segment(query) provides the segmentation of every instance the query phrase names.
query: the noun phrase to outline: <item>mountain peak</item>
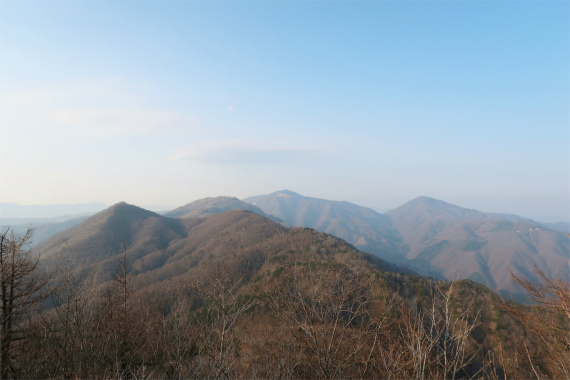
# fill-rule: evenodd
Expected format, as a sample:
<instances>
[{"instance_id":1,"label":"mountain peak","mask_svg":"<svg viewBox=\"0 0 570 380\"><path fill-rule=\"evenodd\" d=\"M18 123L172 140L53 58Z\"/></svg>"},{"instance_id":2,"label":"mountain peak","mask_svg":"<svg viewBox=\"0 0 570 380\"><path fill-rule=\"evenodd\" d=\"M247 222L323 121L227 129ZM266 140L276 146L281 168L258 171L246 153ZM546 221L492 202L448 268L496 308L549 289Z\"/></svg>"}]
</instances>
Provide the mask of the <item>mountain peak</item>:
<instances>
[{"instance_id":1,"label":"mountain peak","mask_svg":"<svg viewBox=\"0 0 570 380\"><path fill-rule=\"evenodd\" d=\"M118 202L112 206L92 216L80 223L55 235L49 239L41 243L38 248L46 258L54 258L61 252L61 248L54 249L64 243L77 246L77 258L87 258L94 252L102 252L107 258L122 251L124 242L131 244L139 233L148 238L162 234L173 234L182 235L182 228L177 221L165 218L156 213L125 202Z\"/></svg>"},{"instance_id":2,"label":"mountain peak","mask_svg":"<svg viewBox=\"0 0 570 380\"><path fill-rule=\"evenodd\" d=\"M455 207L459 207L441 200L434 198L426 196L420 196L406 203L410 204L414 203L418 204L437 205L442 206L446 205Z\"/></svg>"},{"instance_id":3,"label":"mountain peak","mask_svg":"<svg viewBox=\"0 0 570 380\"><path fill-rule=\"evenodd\" d=\"M115 204L87 219L86 222L92 220L96 220L102 223L109 223L113 225L129 220L129 221L136 220L143 220L152 217L160 216L157 213L144 209L140 207L123 202L119 202Z\"/></svg>"},{"instance_id":4,"label":"mountain peak","mask_svg":"<svg viewBox=\"0 0 570 380\"><path fill-rule=\"evenodd\" d=\"M473 209L468 209L448 203L444 201L425 196L420 196L395 209L391 210L386 213L393 218L397 218L403 214L415 214L416 218L420 214L424 214L429 215L430 218L437 217L450 217L462 219L466 218L471 219L485 219L485 214Z\"/></svg>"},{"instance_id":5,"label":"mountain peak","mask_svg":"<svg viewBox=\"0 0 570 380\"><path fill-rule=\"evenodd\" d=\"M118 208L128 206L132 206L130 205L124 201L119 201L121 202L118 202L109 207L110 208Z\"/></svg>"},{"instance_id":6,"label":"mountain peak","mask_svg":"<svg viewBox=\"0 0 570 380\"><path fill-rule=\"evenodd\" d=\"M273 193L278 196L288 197L292 196L293 197L303 197L303 196L295 192L286 189Z\"/></svg>"},{"instance_id":7,"label":"mountain peak","mask_svg":"<svg viewBox=\"0 0 570 380\"><path fill-rule=\"evenodd\" d=\"M235 197L225 196L218 196L216 197L208 197L197 200L195 202L199 202L206 203L212 201L218 201L235 200L239 200L239 199ZM195 203L194 202L190 202L193 203Z\"/></svg>"},{"instance_id":8,"label":"mountain peak","mask_svg":"<svg viewBox=\"0 0 570 380\"><path fill-rule=\"evenodd\" d=\"M416 201L433 202L435 202L440 201L440 200L427 196L420 196L410 201Z\"/></svg>"},{"instance_id":9,"label":"mountain peak","mask_svg":"<svg viewBox=\"0 0 570 380\"><path fill-rule=\"evenodd\" d=\"M232 210L243 210L250 211L263 216L268 216L260 209L253 205L240 200L238 198L225 196L220 196L216 197L210 197L198 200L177 208L165 214L165 216L173 218L186 218L205 217L210 215Z\"/></svg>"},{"instance_id":10,"label":"mountain peak","mask_svg":"<svg viewBox=\"0 0 570 380\"><path fill-rule=\"evenodd\" d=\"M103 213L107 211L115 213L116 212L127 212L131 211L136 212L141 212L151 214L157 214L153 212L142 208L138 206L127 203L123 201L121 201L109 207L105 210L101 211L101 213Z\"/></svg>"}]
</instances>

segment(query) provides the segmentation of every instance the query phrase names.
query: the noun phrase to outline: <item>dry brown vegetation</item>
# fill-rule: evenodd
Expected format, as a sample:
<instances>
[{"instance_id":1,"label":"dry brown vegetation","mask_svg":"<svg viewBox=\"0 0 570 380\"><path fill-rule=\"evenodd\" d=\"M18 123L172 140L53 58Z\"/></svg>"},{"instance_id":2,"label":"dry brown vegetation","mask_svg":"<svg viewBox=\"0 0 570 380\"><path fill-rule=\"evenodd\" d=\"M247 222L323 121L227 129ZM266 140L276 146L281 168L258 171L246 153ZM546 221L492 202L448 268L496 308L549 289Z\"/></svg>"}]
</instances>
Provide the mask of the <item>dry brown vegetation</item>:
<instances>
[{"instance_id":1,"label":"dry brown vegetation","mask_svg":"<svg viewBox=\"0 0 570 380\"><path fill-rule=\"evenodd\" d=\"M534 265L534 270L541 282L536 284L527 278L515 275L509 268L512 277L527 293L533 302L532 306L528 308L522 308L513 303L503 305L503 309L516 318L534 335L537 351L532 356L527 344L525 347L526 357L534 375L537 379L546 378L550 375L555 378L570 378L570 283L561 279L550 279Z\"/></svg>"},{"instance_id":2,"label":"dry brown vegetation","mask_svg":"<svg viewBox=\"0 0 570 380\"><path fill-rule=\"evenodd\" d=\"M332 236L309 229L276 229L269 234L261 219L257 224L233 213L230 218L217 219L218 242L207 238L213 226L201 224L203 241L188 249L190 254L175 261L178 265L193 262L176 280L149 281L150 272L136 276L128 272L137 258L130 257L125 245L115 265L113 280L101 283L98 268L85 270L71 260L61 266L52 283L49 307L44 310L28 310L14 323L24 335L11 341L9 356L10 369L3 378L107 378L111 379L158 378L178 379L189 378L239 379L243 378L326 379L350 378L423 379L568 377L568 282L549 279L538 271L544 282L540 285L514 276L536 301L536 306L528 307L506 302L485 288L470 281L444 282L382 270L371 258ZM15 251L24 262L35 263L25 247L26 236L16 239L22 245ZM223 240L224 233L232 238L234 246ZM213 250L199 252L209 245ZM222 253L227 244L230 253Z\"/></svg>"}]
</instances>

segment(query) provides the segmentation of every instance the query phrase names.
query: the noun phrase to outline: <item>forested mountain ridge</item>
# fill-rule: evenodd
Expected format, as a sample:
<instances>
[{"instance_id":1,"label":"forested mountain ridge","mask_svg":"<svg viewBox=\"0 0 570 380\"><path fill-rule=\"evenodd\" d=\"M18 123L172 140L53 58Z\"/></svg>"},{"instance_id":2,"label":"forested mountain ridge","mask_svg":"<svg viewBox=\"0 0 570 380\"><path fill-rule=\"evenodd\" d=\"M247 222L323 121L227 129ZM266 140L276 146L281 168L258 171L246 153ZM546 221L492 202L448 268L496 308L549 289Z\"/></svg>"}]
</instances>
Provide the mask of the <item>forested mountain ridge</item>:
<instances>
[{"instance_id":1,"label":"forested mountain ridge","mask_svg":"<svg viewBox=\"0 0 570 380\"><path fill-rule=\"evenodd\" d=\"M274 221L249 211L234 210L198 218L171 218L124 203L119 203L97 214L83 222L47 240L36 249L41 255L43 264L50 269L69 260L82 265L86 271L101 266L101 282L112 279L116 271L118 259L126 248L129 253L128 269L136 274L140 284L146 286L158 283L154 288L159 289L166 283L176 286L180 281L200 277L200 263L233 263L238 267L247 267L255 273L265 264L286 252L302 254L319 250L324 241L330 241L334 251L341 251L355 255L364 255L342 240L307 229L286 229ZM384 269L414 273L379 259L369 257L366 261Z\"/></svg>"}]
</instances>

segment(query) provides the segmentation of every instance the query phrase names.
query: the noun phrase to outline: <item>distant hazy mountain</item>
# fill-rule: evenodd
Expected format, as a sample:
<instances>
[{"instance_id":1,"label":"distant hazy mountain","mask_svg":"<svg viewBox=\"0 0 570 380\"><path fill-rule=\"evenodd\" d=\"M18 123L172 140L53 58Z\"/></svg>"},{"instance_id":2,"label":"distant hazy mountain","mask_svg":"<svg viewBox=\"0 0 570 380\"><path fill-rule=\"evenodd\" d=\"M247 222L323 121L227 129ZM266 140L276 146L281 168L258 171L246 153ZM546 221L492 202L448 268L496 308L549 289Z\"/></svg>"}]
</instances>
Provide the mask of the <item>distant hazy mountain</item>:
<instances>
[{"instance_id":1,"label":"distant hazy mountain","mask_svg":"<svg viewBox=\"0 0 570 380\"><path fill-rule=\"evenodd\" d=\"M282 220L271 215L267 215L258 207L240 200L234 197L218 196L220 197L210 197L195 201L183 206L177 208L164 214L164 216L175 218L183 218L204 217L215 214L232 210L240 210L249 211L274 220L278 222L282 222Z\"/></svg>"},{"instance_id":2,"label":"distant hazy mountain","mask_svg":"<svg viewBox=\"0 0 570 380\"><path fill-rule=\"evenodd\" d=\"M23 234L31 226L34 230L33 238L30 244L32 247L38 244L56 234L78 224L88 218L90 216L82 216L70 219L65 218L63 221L53 221L61 218L55 218L11 219L0 219L0 228L4 228L9 227L13 228L16 233Z\"/></svg>"},{"instance_id":3,"label":"distant hazy mountain","mask_svg":"<svg viewBox=\"0 0 570 380\"><path fill-rule=\"evenodd\" d=\"M8 203L0 202L0 218L51 218L65 216L70 216L66 219L71 219L83 214L92 214L100 211L109 206L101 203L71 204L45 205L20 205L13 203Z\"/></svg>"},{"instance_id":4,"label":"distant hazy mountain","mask_svg":"<svg viewBox=\"0 0 570 380\"><path fill-rule=\"evenodd\" d=\"M87 269L102 266L101 281L111 280L117 272L118 262L123 250L123 241L128 245L129 271L135 275L140 283L162 293L181 285L183 281L193 281L204 273L204 267L222 264L238 269L240 273L266 271L276 267L285 260L335 260L353 267L373 267L382 269L399 270L395 266L357 251L345 242L330 235L320 233L311 229L286 229L277 223L253 213L236 210L212 215L206 218L170 218L124 203L120 203L49 239L35 248L42 253L42 264L51 268L70 259L76 264L81 263Z\"/></svg>"},{"instance_id":5,"label":"distant hazy mountain","mask_svg":"<svg viewBox=\"0 0 570 380\"><path fill-rule=\"evenodd\" d=\"M65 215L56 217L46 218L0 218L0 225L7 226L26 226L31 225L50 224L64 222L73 219L82 217L86 218L93 214L87 214L82 216L72 215Z\"/></svg>"},{"instance_id":6,"label":"distant hazy mountain","mask_svg":"<svg viewBox=\"0 0 570 380\"><path fill-rule=\"evenodd\" d=\"M33 247L38 244L56 234L81 222L94 213L84 213L86 214L64 215L46 218L0 218L0 228L13 228L15 232L21 234L25 233L28 227L32 227L34 230L33 238L29 245Z\"/></svg>"},{"instance_id":7,"label":"distant hazy mountain","mask_svg":"<svg viewBox=\"0 0 570 380\"><path fill-rule=\"evenodd\" d=\"M243 200L256 206L267 214L277 216L292 226L313 228L319 231L326 232L343 239L357 248L365 252L372 253L384 259L395 262L401 262L402 254L405 249L402 238L392 224L390 218L367 208L343 201L334 201L305 197L289 190L283 190L271 194L252 197Z\"/></svg>"},{"instance_id":8,"label":"distant hazy mountain","mask_svg":"<svg viewBox=\"0 0 570 380\"><path fill-rule=\"evenodd\" d=\"M427 197L420 197L386 213L400 233L409 249L406 253L407 264L424 274L442 275L448 279L468 278L487 285L494 290L514 292L520 291L510 279L507 269L509 267L514 271L533 278L531 269L533 262L550 277L568 278L569 274L570 247L567 235L559 231L551 230L534 221L513 215L485 213L474 210L466 209Z\"/></svg>"},{"instance_id":9,"label":"distant hazy mountain","mask_svg":"<svg viewBox=\"0 0 570 380\"><path fill-rule=\"evenodd\" d=\"M363 207L348 203L304 197L291 191L285 190L266 195L244 199L260 208L266 213L275 215L295 226L309 227L332 234L345 240L361 250L411 268L422 274L449 279L468 278L488 286L497 291L516 293L520 291L510 278L507 266L519 273L533 278L532 267L533 262L550 277L569 278L570 249L567 235L537 222L516 215L487 213L463 208L438 200L426 197L420 197L382 215Z\"/></svg>"},{"instance_id":10,"label":"distant hazy mountain","mask_svg":"<svg viewBox=\"0 0 570 380\"><path fill-rule=\"evenodd\" d=\"M509 221L520 222L529 220L515 215L505 214L488 214L475 210L462 208L442 201L427 197L419 197L393 210L388 211L385 215L390 217L394 225L402 235L407 243L413 245L418 244L427 240L449 227L463 221L470 220L482 220Z\"/></svg>"},{"instance_id":11,"label":"distant hazy mountain","mask_svg":"<svg viewBox=\"0 0 570 380\"><path fill-rule=\"evenodd\" d=\"M570 224L566 222L559 222L557 223L542 223L542 225L548 228L564 232L569 233L570 233Z\"/></svg>"}]
</instances>

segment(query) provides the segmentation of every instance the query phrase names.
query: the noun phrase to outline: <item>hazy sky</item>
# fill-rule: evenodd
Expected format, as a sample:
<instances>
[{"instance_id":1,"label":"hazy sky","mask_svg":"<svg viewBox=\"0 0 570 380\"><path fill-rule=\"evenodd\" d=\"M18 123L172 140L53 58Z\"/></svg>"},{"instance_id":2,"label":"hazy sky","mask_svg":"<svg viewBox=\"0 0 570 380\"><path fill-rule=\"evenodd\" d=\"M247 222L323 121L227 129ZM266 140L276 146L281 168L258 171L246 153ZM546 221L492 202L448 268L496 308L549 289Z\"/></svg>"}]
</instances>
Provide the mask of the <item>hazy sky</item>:
<instances>
[{"instance_id":1,"label":"hazy sky","mask_svg":"<svg viewBox=\"0 0 570 380\"><path fill-rule=\"evenodd\" d=\"M97 201L111 204L123 200L137 205L156 204L175 207L206 196L229 195L245 198L287 188L307 196L347 201L378 209L392 209L422 194L481 211L509 212L546 221L568 220L570 205L570 74L569 3L565 1L369 1L365 2L245 1L194 2L190 1L0 1L0 201L27 204L79 203Z\"/></svg>"}]
</instances>

